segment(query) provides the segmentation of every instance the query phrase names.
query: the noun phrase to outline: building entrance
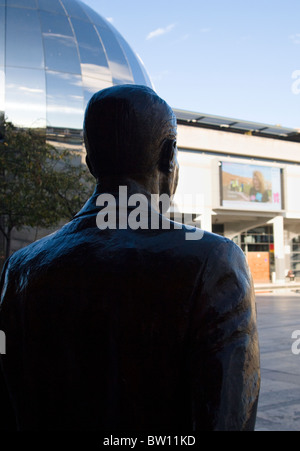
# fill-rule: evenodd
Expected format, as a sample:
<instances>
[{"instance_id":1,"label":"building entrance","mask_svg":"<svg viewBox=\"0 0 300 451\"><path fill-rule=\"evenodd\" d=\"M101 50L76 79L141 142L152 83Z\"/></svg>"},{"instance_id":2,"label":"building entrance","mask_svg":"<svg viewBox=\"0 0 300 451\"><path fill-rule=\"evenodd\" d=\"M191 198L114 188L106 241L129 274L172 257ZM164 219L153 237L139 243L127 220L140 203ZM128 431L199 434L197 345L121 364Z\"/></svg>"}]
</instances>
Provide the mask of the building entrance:
<instances>
[{"instance_id":1,"label":"building entrance","mask_svg":"<svg viewBox=\"0 0 300 451\"><path fill-rule=\"evenodd\" d=\"M268 225L255 228L241 233L239 236L235 237L234 241L241 247L245 254L255 283L266 283L271 281L273 272L275 272L274 243L273 225Z\"/></svg>"}]
</instances>

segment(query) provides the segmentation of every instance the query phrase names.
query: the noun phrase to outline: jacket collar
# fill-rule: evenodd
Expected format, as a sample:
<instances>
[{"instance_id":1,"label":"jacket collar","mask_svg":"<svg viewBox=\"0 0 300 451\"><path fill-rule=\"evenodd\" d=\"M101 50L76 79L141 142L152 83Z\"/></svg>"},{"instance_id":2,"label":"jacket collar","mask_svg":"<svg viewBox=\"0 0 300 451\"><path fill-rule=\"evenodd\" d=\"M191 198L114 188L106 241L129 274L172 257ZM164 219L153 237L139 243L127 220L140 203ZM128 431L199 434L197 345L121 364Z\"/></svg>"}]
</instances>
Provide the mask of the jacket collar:
<instances>
[{"instance_id":1,"label":"jacket collar","mask_svg":"<svg viewBox=\"0 0 300 451\"><path fill-rule=\"evenodd\" d=\"M84 205L80 211L74 216L74 220L75 219L79 217L95 213L96 214L101 208L102 207L97 207L96 202L98 197L101 193L100 192L99 186L97 185L93 193L93 194Z\"/></svg>"},{"instance_id":2,"label":"jacket collar","mask_svg":"<svg viewBox=\"0 0 300 451\"><path fill-rule=\"evenodd\" d=\"M82 208L74 217L74 219L84 216L96 214L100 211L103 207L95 205L100 194L104 194L100 187L101 186L97 185L92 195L85 204ZM144 195L147 200L148 198L147 206L147 210L151 209L152 210L153 208L150 201L149 196L146 192L137 191L131 187L128 187L127 194L128 197L134 194L139 194ZM119 203L119 186L115 191L111 191L105 194L111 194L115 197L117 206ZM126 205L126 210L131 210L136 208L136 206L130 206ZM125 200L128 201L128 199Z\"/></svg>"}]
</instances>

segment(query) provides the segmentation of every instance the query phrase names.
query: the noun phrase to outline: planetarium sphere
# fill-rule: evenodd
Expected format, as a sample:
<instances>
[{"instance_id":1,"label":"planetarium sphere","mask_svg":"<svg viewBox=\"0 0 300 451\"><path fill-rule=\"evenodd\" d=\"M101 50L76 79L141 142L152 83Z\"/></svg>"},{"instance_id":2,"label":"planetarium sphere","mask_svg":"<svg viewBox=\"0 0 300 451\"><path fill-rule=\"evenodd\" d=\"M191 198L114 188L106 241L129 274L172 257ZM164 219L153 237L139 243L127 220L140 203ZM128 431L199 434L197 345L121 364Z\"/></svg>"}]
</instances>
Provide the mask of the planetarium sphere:
<instances>
[{"instance_id":1,"label":"planetarium sphere","mask_svg":"<svg viewBox=\"0 0 300 451\"><path fill-rule=\"evenodd\" d=\"M85 106L94 93L107 87L120 84L140 84L153 87L141 61L117 30L106 20L80 0L0 0L0 114L16 125L24 127L43 128L50 130L81 130Z\"/></svg>"}]
</instances>

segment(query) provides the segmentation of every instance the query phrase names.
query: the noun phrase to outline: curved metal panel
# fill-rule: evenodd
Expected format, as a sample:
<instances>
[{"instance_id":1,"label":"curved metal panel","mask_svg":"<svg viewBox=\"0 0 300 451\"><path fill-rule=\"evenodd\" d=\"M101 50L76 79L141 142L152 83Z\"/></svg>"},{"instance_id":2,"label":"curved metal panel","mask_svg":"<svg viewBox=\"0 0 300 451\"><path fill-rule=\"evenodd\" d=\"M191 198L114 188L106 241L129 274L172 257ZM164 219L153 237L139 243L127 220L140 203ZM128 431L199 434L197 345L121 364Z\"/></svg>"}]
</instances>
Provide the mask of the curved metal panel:
<instances>
[{"instance_id":1,"label":"curved metal panel","mask_svg":"<svg viewBox=\"0 0 300 451\"><path fill-rule=\"evenodd\" d=\"M4 113L5 109L5 77L4 68L2 67L0 67L0 123L1 121L1 117Z\"/></svg>"},{"instance_id":2,"label":"curved metal panel","mask_svg":"<svg viewBox=\"0 0 300 451\"><path fill-rule=\"evenodd\" d=\"M103 20L100 15L95 12L94 10L84 3L80 1L76 2L80 4L80 6L85 13L88 19L94 24L101 26L103 26Z\"/></svg>"},{"instance_id":3,"label":"curved metal panel","mask_svg":"<svg viewBox=\"0 0 300 451\"><path fill-rule=\"evenodd\" d=\"M42 10L46 11L53 12L65 15L66 13L60 1L61 0L50 0L52 1L46 0L37 0L39 9Z\"/></svg>"},{"instance_id":4,"label":"curved metal panel","mask_svg":"<svg viewBox=\"0 0 300 451\"><path fill-rule=\"evenodd\" d=\"M148 84L145 78L144 73L141 67L141 65L138 61L136 56L132 50L129 45L116 29L114 29L115 34L120 44L121 48L122 48L130 66L134 79L134 84L146 85ZM149 84L150 86L150 81Z\"/></svg>"},{"instance_id":5,"label":"curved metal panel","mask_svg":"<svg viewBox=\"0 0 300 451\"><path fill-rule=\"evenodd\" d=\"M112 81L107 81L95 78L92 78L85 75L82 76L84 95L84 109L94 93L103 89L108 88L112 86Z\"/></svg>"},{"instance_id":6,"label":"curved metal panel","mask_svg":"<svg viewBox=\"0 0 300 451\"><path fill-rule=\"evenodd\" d=\"M15 6L25 8L36 9L37 7L37 5L36 0L6 0L7 7L8 6Z\"/></svg>"},{"instance_id":7,"label":"curved metal panel","mask_svg":"<svg viewBox=\"0 0 300 451\"><path fill-rule=\"evenodd\" d=\"M82 127L83 115L83 95L82 78L78 75L56 72L46 71L47 112L47 126L64 128L81 129Z\"/></svg>"},{"instance_id":8,"label":"curved metal panel","mask_svg":"<svg viewBox=\"0 0 300 451\"><path fill-rule=\"evenodd\" d=\"M94 27L90 22L86 22L73 18L72 21L73 28L77 39L80 57L82 75L93 78L101 79L112 83L112 79L106 55L104 48Z\"/></svg>"},{"instance_id":9,"label":"curved metal panel","mask_svg":"<svg viewBox=\"0 0 300 451\"><path fill-rule=\"evenodd\" d=\"M42 70L23 68L10 68L6 68L5 112L9 120L16 125L35 128L45 127L46 123L46 97L45 78L44 71Z\"/></svg>"},{"instance_id":10,"label":"curved metal panel","mask_svg":"<svg viewBox=\"0 0 300 451\"><path fill-rule=\"evenodd\" d=\"M65 16L55 14L48 12L42 11L40 12L41 26L43 35L45 54L45 61L46 69L65 72L80 74L81 72L77 47L75 38L68 18Z\"/></svg>"},{"instance_id":11,"label":"curved metal panel","mask_svg":"<svg viewBox=\"0 0 300 451\"><path fill-rule=\"evenodd\" d=\"M114 84L119 84L134 83L133 75L129 67L128 63L122 50L114 34L111 29L106 28L102 28L97 25L96 24L96 28L98 32L105 49L107 56L110 69L111 69L113 81Z\"/></svg>"},{"instance_id":12,"label":"curved metal panel","mask_svg":"<svg viewBox=\"0 0 300 451\"><path fill-rule=\"evenodd\" d=\"M39 18L37 10L33 10L21 8L15 8L7 7L6 30L6 64L9 66L21 67L42 68L44 67L44 56Z\"/></svg>"},{"instance_id":13,"label":"curved metal panel","mask_svg":"<svg viewBox=\"0 0 300 451\"><path fill-rule=\"evenodd\" d=\"M81 6L81 3L73 0L61 0L61 1L69 16L72 17L78 18L84 20L88 20L88 18L83 9Z\"/></svg>"},{"instance_id":14,"label":"curved metal panel","mask_svg":"<svg viewBox=\"0 0 300 451\"><path fill-rule=\"evenodd\" d=\"M4 66L5 62L5 8L2 6L0 6L0 66Z\"/></svg>"}]
</instances>

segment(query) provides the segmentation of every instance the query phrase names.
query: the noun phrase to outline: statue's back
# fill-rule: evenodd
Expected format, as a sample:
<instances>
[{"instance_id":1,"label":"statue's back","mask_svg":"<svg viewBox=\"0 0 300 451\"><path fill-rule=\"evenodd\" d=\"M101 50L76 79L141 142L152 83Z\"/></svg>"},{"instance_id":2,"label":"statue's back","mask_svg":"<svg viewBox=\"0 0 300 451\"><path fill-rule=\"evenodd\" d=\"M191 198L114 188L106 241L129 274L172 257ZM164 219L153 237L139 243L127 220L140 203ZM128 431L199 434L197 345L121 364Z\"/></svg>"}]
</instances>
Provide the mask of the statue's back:
<instances>
[{"instance_id":1,"label":"statue's back","mask_svg":"<svg viewBox=\"0 0 300 451\"><path fill-rule=\"evenodd\" d=\"M95 227L96 213L87 211L58 232L15 254L9 262L10 281L4 285L2 312L0 318L8 338L8 354L3 363L15 404L20 429L103 430L171 430L213 427L207 414L205 402L195 411L193 396L195 382L199 383L198 391L209 391L205 374L201 373L202 365L207 366L207 351L202 338L198 350L195 341L210 310L215 308L205 293L218 270L217 264L213 269L214 274L207 274L207 263L215 248L236 246L229 241L207 233L201 241L186 241L185 230L99 230ZM216 380L215 390L220 391L220 381ZM198 323L199 330L195 330L195 318ZM198 318L200 307L202 318Z\"/></svg>"}]
</instances>

